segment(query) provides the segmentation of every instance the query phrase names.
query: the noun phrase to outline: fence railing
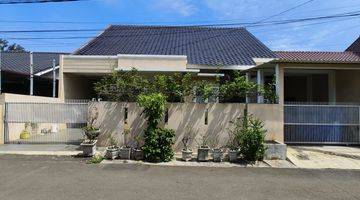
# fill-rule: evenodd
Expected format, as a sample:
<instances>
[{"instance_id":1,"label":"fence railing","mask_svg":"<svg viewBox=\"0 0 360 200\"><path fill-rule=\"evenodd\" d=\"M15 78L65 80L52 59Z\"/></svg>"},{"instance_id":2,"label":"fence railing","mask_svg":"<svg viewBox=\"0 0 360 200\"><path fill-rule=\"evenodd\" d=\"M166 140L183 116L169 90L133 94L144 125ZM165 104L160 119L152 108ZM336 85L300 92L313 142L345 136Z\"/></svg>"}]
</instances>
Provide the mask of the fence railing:
<instances>
[{"instance_id":1,"label":"fence railing","mask_svg":"<svg viewBox=\"0 0 360 200\"><path fill-rule=\"evenodd\" d=\"M311 143L334 144L360 144L360 106L347 104L339 105L332 105L320 104L316 105L304 104L286 104L284 107L284 138L286 143Z\"/></svg>"}]
</instances>

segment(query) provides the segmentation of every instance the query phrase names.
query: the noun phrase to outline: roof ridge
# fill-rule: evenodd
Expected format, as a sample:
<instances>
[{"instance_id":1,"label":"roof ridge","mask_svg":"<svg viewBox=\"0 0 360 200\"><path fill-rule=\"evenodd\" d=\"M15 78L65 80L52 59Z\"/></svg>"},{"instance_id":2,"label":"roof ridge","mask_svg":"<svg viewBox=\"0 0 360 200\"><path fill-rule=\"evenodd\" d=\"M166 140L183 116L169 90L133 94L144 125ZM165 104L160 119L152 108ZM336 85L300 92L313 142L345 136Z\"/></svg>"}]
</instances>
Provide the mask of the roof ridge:
<instances>
[{"instance_id":1,"label":"roof ridge","mask_svg":"<svg viewBox=\"0 0 360 200\"><path fill-rule=\"evenodd\" d=\"M237 26L231 27L218 26L208 25L155 25L157 24L151 25L132 24L111 24L110 23L109 28L114 27L125 27L144 28L194 28L213 29L228 29L226 30L233 29L247 29L244 27L235 27Z\"/></svg>"},{"instance_id":2,"label":"roof ridge","mask_svg":"<svg viewBox=\"0 0 360 200\"><path fill-rule=\"evenodd\" d=\"M305 50L293 51L282 50L278 51L274 51L272 52L279 53L353 53L355 52L351 52L337 51L314 51L316 50L312 51L303 51Z\"/></svg>"}]
</instances>

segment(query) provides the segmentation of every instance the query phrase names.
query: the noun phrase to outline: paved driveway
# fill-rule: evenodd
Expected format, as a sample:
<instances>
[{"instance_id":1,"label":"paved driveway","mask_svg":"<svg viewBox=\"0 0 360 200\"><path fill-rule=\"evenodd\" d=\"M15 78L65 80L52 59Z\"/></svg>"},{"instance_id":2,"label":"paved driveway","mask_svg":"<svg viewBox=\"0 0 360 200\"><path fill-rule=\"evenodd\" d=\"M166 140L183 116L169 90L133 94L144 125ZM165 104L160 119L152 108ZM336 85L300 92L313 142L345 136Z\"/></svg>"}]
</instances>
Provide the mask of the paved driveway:
<instances>
[{"instance_id":1,"label":"paved driveway","mask_svg":"<svg viewBox=\"0 0 360 200\"><path fill-rule=\"evenodd\" d=\"M297 167L304 168L317 168L348 169L360 169L360 148L356 147L336 146L288 146L287 151L287 155L289 160L294 163Z\"/></svg>"},{"instance_id":2,"label":"paved driveway","mask_svg":"<svg viewBox=\"0 0 360 200\"><path fill-rule=\"evenodd\" d=\"M360 171L338 170L314 170L292 169L256 168L214 168L192 167L166 167L122 164L106 165L91 165L85 164L84 160L65 157L48 157L0 156L0 187L1 199L21 200L19 199L34 200L50 199L54 200L73 199L79 200L106 199L124 199L128 200L137 199L155 200L164 199L204 199L208 200L217 199L281 199L301 199L360 199Z\"/></svg>"}]
</instances>

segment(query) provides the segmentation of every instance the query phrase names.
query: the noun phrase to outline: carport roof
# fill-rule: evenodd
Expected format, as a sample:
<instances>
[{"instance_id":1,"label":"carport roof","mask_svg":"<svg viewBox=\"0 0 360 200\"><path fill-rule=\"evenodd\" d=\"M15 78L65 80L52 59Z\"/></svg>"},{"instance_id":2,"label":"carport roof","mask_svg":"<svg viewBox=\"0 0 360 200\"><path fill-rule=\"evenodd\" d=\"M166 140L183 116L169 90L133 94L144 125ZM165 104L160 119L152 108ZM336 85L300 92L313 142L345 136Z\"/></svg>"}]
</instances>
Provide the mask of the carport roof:
<instances>
[{"instance_id":1,"label":"carport roof","mask_svg":"<svg viewBox=\"0 0 360 200\"><path fill-rule=\"evenodd\" d=\"M1 67L2 71L10 72L20 74L29 74L30 72L30 53L28 52L2 52L0 53L1 57ZM33 52L34 72L34 74L52 68L54 58L57 66L59 65L59 61L60 55L65 54L67 53L45 52Z\"/></svg>"},{"instance_id":2,"label":"carport roof","mask_svg":"<svg viewBox=\"0 0 360 200\"><path fill-rule=\"evenodd\" d=\"M228 28L196 26L141 26L119 25L112 25L106 29L98 36L74 53L76 55L115 55L119 54L146 55L186 55L188 59L188 64L211 66L251 66L256 65L252 58L275 58L275 54L254 36L244 28Z\"/></svg>"}]
</instances>

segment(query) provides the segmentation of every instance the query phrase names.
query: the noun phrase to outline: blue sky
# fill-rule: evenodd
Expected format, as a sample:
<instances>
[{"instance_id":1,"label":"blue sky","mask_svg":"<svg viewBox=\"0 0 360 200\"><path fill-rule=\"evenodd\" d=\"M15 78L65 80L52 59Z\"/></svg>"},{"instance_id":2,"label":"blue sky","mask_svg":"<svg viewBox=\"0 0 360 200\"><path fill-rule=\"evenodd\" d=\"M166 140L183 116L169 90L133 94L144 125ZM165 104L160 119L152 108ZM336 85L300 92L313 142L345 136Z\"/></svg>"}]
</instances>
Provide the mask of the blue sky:
<instances>
[{"instance_id":1,"label":"blue sky","mask_svg":"<svg viewBox=\"0 0 360 200\"><path fill-rule=\"evenodd\" d=\"M228 22L254 22L275 14L306 1L306 0L178 0L88 0L90 1L61 3L33 4L0 5L0 30L64 29L102 29L111 24L149 24L172 25L186 25ZM332 21L311 26L314 22L301 23L284 25L248 28L247 29L273 50L313 50L342 51L358 37L360 32L360 17L350 19ZM315 0L310 3L270 20L278 20L320 16L360 10L360 0ZM41 40L29 39L25 40L13 39L8 40L23 45L26 49L34 51L51 51L72 52L90 39L82 38L80 39L51 39ZM71 36L90 37L97 35L99 31L90 32L54 33L26 33L8 34L0 33L0 38L67 37ZM32 21L26 23L18 21ZM48 23L49 22L62 22L60 23ZM47 23L39 23L46 21Z\"/></svg>"}]
</instances>

